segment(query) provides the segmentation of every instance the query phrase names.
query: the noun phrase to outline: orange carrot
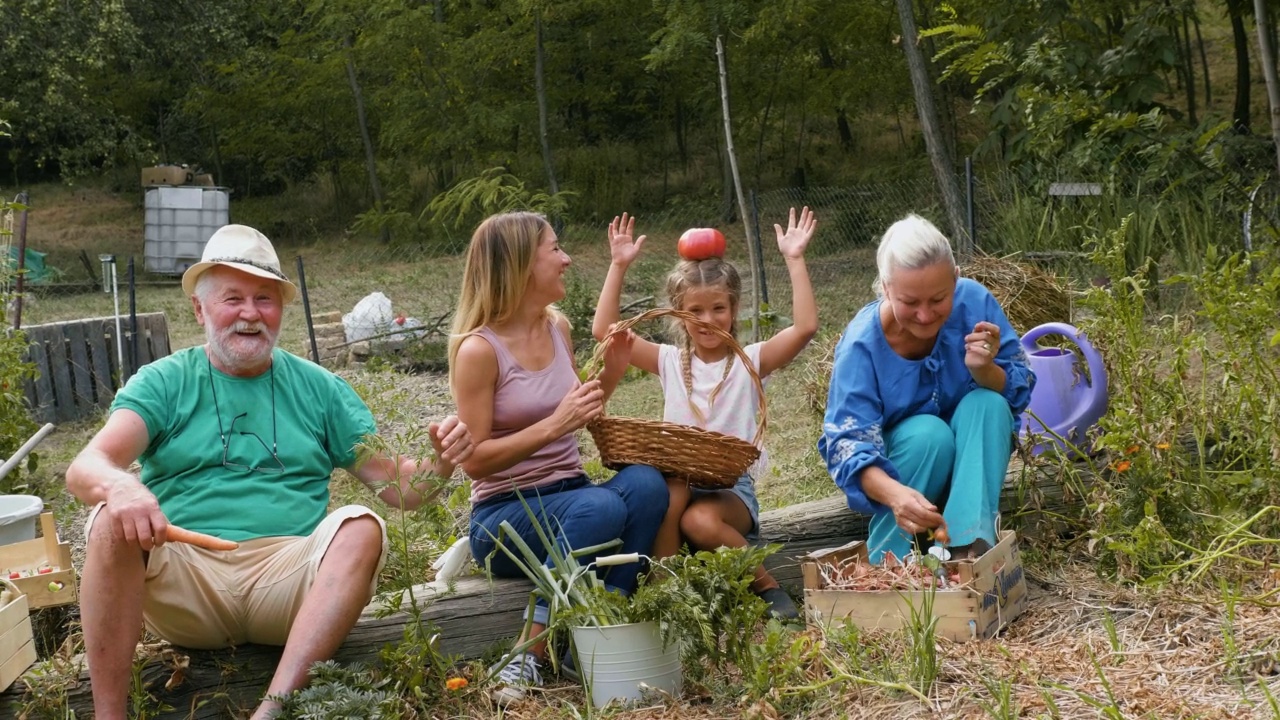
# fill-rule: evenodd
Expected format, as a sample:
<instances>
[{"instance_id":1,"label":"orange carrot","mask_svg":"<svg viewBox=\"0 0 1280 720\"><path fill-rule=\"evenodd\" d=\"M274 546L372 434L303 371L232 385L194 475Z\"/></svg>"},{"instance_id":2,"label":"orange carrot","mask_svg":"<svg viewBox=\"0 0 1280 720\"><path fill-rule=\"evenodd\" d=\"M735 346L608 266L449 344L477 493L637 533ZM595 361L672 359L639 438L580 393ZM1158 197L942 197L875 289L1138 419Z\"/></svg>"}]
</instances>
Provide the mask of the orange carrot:
<instances>
[{"instance_id":1,"label":"orange carrot","mask_svg":"<svg viewBox=\"0 0 1280 720\"><path fill-rule=\"evenodd\" d=\"M167 540L173 542L181 542L205 549L219 551L226 551L238 549L238 543L226 540L209 535L184 529L171 524L167 527Z\"/></svg>"}]
</instances>

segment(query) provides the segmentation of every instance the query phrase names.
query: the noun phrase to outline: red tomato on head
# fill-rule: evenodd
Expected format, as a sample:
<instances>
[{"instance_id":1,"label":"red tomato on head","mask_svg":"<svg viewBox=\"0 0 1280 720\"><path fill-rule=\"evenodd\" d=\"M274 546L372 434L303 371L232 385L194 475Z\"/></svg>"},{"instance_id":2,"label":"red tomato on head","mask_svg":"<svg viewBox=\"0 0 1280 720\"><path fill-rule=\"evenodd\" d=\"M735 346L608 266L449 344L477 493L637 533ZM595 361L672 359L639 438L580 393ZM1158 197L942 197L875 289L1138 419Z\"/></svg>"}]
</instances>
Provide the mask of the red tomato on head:
<instances>
[{"instance_id":1,"label":"red tomato on head","mask_svg":"<svg viewBox=\"0 0 1280 720\"><path fill-rule=\"evenodd\" d=\"M724 236L719 230L712 228L692 228L684 232L678 241L678 253L684 259L694 261L702 260L714 257L723 257L725 253L726 243Z\"/></svg>"}]
</instances>

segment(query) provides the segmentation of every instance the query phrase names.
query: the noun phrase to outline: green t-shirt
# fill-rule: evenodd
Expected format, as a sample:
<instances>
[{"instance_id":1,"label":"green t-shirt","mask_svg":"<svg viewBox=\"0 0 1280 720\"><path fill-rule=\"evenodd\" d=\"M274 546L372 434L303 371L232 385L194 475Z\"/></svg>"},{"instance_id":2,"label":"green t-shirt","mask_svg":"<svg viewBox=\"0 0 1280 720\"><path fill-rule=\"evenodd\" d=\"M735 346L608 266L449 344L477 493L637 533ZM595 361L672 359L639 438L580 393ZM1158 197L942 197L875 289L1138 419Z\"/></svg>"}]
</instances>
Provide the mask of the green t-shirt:
<instances>
[{"instance_id":1,"label":"green t-shirt","mask_svg":"<svg viewBox=\"0 0 1280 720\"><path fill-rule=\"evenodd\" d=\"M141 368L118 393L110 410L131 409L145 421L151 441L140 458L143 483L154 493L170 523L238 542L266 536L307 536L327 514L330 476L334 468L354 465L356 445L376 430L372 414L351 387L342 379L319 366L276 348L271 371L253 378L236 378L210 367L203 347L187 348ZM278 469L282 472L258 472L246 468ZM271 456L274 437L279 463ZM224 450L218 420L227 440Z\"/></svg>"}]
</instances>

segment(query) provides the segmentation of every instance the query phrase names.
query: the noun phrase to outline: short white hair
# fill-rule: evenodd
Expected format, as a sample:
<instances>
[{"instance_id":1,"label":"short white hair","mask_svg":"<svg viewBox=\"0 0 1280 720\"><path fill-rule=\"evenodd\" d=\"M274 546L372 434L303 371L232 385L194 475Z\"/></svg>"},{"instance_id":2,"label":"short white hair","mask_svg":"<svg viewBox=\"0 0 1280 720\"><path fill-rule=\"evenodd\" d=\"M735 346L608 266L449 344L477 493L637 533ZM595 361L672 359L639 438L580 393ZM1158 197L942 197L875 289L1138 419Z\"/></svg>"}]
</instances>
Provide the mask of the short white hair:
<instances>
[{"instance_id":1,"label":"short white hair","mask_svg":"<svg viewBox=\"0 0 1280 720\"><path fill-rule=\"evenodd\" d=\"M883 235L878 248L876 259L878 275L873 288L882 296L884 285L888 283L893 271L901 269L914 270L944 262L954 269L955 263L953 252L948 238L930 221L913 213L892 224Z\"/></svg>"},{"instance_id":2,"label":"short white hair","mask_svg":"<svg viewBox=\"0 0 1280 720\"><path fill-rule=\"evenodd\" d=\"M212 267L211 269L200 274L197 279L193 289L193 293L202 305L206 302L210 294L214 291L217 280L216 274L210 271L217 269Z\"/></svg>"}]
</instances>

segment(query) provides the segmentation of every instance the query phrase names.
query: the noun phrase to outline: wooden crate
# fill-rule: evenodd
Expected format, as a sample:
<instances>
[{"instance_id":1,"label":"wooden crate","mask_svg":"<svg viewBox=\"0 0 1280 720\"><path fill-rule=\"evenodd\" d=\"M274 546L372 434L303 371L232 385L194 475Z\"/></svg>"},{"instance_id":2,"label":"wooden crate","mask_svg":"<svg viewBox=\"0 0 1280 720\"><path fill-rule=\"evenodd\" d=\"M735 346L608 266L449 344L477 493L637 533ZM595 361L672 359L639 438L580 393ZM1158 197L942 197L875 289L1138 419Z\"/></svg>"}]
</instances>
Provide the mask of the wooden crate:
<instances>
[{"instance_id":1,"label":"wooden crate","mask_svg":"<svg viewBox=\"0 0 1280 720\"><path fill-rule=\"evenodd\" d=\"M27 598L12 582L0 578L0 589L7 589L13 593L13 598L7 603L0 605L0 690L6 689L32 665L37 659Z\"/></svg>"},{"instance_id":2,"label":"wooden crate","mask_svg":"<svg viewBox=\"0 0 1280 720\"><path fill-rule=\"evenodd\" d=\"M938 619L936 634L957 641L989 638L1025 611L1027 599L1026 582L1017 547L1016 533L1004 530L997 545L977 560L946 562L949 571L959 573L963 589L933 591L933 613ZM899 629L909 622L912 607L921 607L925 591L860 591L827 589L823 585L819 565L836 563L853 558L866 563L869 555L864 541L856 541L837 548L813 552L802 559L806 616L812 624L825 625L852 622L863 628Z\"/></svg>"},{"instance_id":3,"label":"wooden crate","mask_svg":"<svg viewBox=\"0 0 1280 720\"><path fill-rule=\"evenodd\" d=\"M25 595L24 603L31 609L76 603L78 595L76 576L72 562L70 542L60 542L52 512L41 513L40 520L43 537L0 546L0 569L5 577ZM8 578L11 572L33 571L30 577ZM41 575L37 571L47 565L58 569Z\"/></svg>"}]
</instances>

